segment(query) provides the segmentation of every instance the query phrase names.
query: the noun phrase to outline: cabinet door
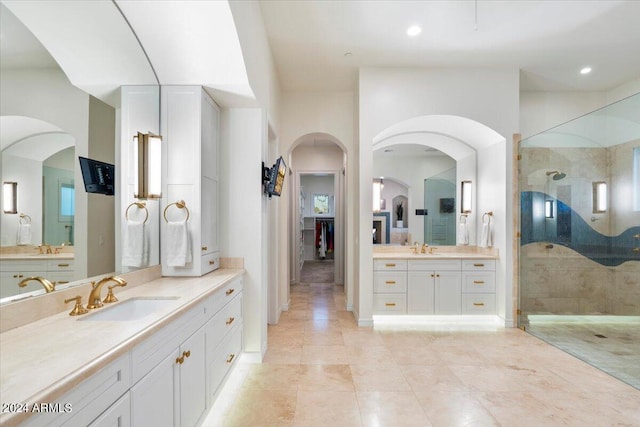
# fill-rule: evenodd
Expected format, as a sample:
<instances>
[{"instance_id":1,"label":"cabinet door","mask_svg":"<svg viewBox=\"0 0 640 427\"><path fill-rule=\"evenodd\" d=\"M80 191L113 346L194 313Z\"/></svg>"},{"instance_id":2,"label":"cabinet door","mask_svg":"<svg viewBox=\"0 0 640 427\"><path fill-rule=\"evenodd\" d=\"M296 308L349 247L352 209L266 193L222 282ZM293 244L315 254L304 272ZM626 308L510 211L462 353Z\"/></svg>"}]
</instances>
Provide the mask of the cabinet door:
<instances>
[{"instance_id":1,"label":"cabinet door","mask_svg":"<svg viewBox=\"0 0 640 427\"><path fill-rule=\"evenodd\" d=\"M180 399L180 426L195 426L205 411L206 407L205 342L205 329L202 327L180 346L180 357L184 357L184 361L180 365L180 374L179 378L180 388L179 401Z\"/></svg>"},{"instance_id":2,"label":"cabinet door","mask_svg":"<svg viewBox=\"0 0 640 427\"><path fill-rule=\"evenodd\" d=\"M126 393L88 426L91 427L127 427L131 426L131 421L130 398L129 393Z\"/></svg>"},{"instance_id":3,"label":"cabinet door","mask_svg":"<svg viewBox=\"0 0 640 427\"><path fill-rule=\"evenodd\" d=\"M435 301L434 298L434 291L435 274L432 272L414 272L410 271L408 274L408 287L407 302L408 314L433 314Z\"/></svg>"},{"instance_id":4,"label":"cabinet door","mask_svg":"<svg viewBox=\"0 0 640 427\"><path fill-rule=\"evenodd\" d=\"M179 374L179 364L175 363L179 353L176 349L133 387L131 389L131 417L132 425L137 426L171 427L177 424L178 404L175 389L178 385L177 378Z\"/></svg>"},{"instance_id":5,"label":"cabinet door","mask_svg":"<svg viewBox=\"0 0 640 427\"><path fill-rule=\"evenodd\" d=\"M456 272L439 271L435 273L435 314L461 314L461 272Z\"/></svg>"},{"instance_id":6,"label":"cabinet door","mask_svg":"<svg viewBox=\"0 0 640 427\"><path fill-rule=\"evenodd\" d=\"M218 239L218 182L203 175L201 184L202 188L201 202L202 210L202 234L201 236L202 250L201 254L203 255L215 252L219 250Z\"/></svg>"}]
</instances>

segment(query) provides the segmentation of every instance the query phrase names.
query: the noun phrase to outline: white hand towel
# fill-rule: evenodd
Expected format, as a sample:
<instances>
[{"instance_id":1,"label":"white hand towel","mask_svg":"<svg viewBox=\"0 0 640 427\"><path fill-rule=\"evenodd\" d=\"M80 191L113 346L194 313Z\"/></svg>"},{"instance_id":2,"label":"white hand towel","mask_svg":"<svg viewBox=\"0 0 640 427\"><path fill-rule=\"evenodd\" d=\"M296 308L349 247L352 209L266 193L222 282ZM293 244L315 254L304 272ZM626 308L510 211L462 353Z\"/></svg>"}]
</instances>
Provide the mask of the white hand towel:
<instances>
[{"instance_id":1,"label":"white hand towel","mask_svg":"<svg viewBox=\"0 0 640 427\"><path fill-rule=\"evenodd\" d=\"M492 245L491 236L491 230L490 223L484 223L482 227L481 237L479 246L484 248L493 246Z\"/></svg>"},{"instance_id":2,"label":"white hand towel","mask_svg":"<svg viewBox=\"0 0 640 427\"><path fill-rule=\"evenodd\" d=\"M192 262L192 257L187 225L186 221L177 222L169 221L166 228L167 234L165 242L166 246L166 262L168 267L183 267L188 263Z\"/></svg>"},{"instance_id":3,"label":"white hand towel","mask_svg":"<svg viewBox=\"0 0 640 427\"><path fill-rule=\"evenodd\" d=\"M460 222L459 224L458 239L458 244L463 245L468 245L469 243L469 239L468 228L466 222Z\"/></svg>"},{"instance_id":4,"label":"white hand towel","mask_svg":"<svg viewBox=\"0 0 640 427\"><path fill-rule=\"evenodd\" d=\"M145 259L145 247L147 246L145 240L145 230L143 222L127 221L124 234L123 245L122 262L123 266L138 267L146 266Z\"/></svg>"},{"instance_id":5,"label":"white hand towel","mask_svg":"<svg viewBox=\"0 0 640 427\"><path fill-rule=\"evenodd\" d=\"M18 226L17 237L17 245L30 245L32 236L31 233L31 229L30 224L19 224Z\"/></svg>"}]
</instances>

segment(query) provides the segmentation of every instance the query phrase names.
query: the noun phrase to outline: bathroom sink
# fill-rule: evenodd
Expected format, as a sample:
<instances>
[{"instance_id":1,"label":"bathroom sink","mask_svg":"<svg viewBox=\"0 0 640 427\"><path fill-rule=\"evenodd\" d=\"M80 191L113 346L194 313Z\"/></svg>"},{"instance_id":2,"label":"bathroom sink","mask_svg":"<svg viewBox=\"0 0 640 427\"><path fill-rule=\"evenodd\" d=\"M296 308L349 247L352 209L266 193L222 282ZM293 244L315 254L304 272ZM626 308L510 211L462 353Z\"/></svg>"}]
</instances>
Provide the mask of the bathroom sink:
<instances>
[{"instance_id":1,"label":"bathroom sink","mask_svg":"<svg viewBox=\"0 0 640 427\"><path fill-rule=\"evenodd\" d=\"M152 313L169 305L174 301L180 297L176 296L163 296L161 297L142 297L134 298L120 302L110 307L103 307L86 316L81 317L79 320L95 321L128 321L140 319Z\"/></svg>"}]
</instances>

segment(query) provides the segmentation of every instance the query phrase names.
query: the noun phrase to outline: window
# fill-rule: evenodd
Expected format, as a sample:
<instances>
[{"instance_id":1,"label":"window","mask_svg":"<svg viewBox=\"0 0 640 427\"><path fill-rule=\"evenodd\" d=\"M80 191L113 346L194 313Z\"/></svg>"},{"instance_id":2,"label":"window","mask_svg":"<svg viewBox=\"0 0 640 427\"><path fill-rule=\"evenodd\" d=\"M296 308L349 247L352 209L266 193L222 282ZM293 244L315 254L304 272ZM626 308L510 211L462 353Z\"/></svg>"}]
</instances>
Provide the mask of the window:
<instances>
[{"instance_id":1,"label":"window","mask_svg":"<svg viewBox=\"0 0 640 427\"><path fill-rule=\"evenodd\" d=\"M313 204L314 214L318 215L321 214L329 214L329 194L313 194Z\"/></svg>"}]
</instances>

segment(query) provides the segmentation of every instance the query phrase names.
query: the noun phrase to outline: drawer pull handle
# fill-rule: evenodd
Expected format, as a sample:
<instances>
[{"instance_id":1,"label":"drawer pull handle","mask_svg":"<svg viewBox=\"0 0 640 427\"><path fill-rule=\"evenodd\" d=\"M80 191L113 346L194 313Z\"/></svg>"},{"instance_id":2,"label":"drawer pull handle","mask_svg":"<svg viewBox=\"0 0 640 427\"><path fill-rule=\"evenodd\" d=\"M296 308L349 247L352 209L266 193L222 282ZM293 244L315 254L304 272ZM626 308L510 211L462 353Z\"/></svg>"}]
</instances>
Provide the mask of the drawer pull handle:
<instances>
[{"instance_id":1,"label":"drawer pull handle","mask_svg":"<svg viewBox=\"0 0 640 427\"><path fill-rule=\"evenodd\" d=\"M230 317L226 322L226 325L229 325L233 323L235 319L234 317Z\"/></svg>"},{"instance_id":2,"label":"drawer pull handle","mask_svg":"<svg viewBox=\"0 0 640 427\"><path fill-rule=\"evenodd\" d=\"M476 267L484 267L485 265L481 263L474 263L473 266Z\"/></svg>"},{"instance_id":3,"label":"drawer pull handle","mask_svg":"<svg viewBox=\"0 0 640 427\"><path fill-rule=\"evenodd\" d=\"M436 277L440 277L440 274L436 274Z\"/></svg>"},{"instance_id":4,"label":"drawer pull handle","mask_svg":"<svg viewBox=\"0 0 640 427\"><path fill-rule=\"evenodd\" d=\"M384 265L387 267L396 267L396 264L394 263L388 263Z\"/></svg>"},{"instance_id":5,"label":"drawer pull handle","mask_svg":"<svg viewBox=\"0 0 640 427\"><path fill-rule=\"evenodd\" d=\"M69 283L69 281L58 281L57 284L65 284Z\"/></svg>"},{"instance_id":6,"label":"drawer pull handle","mask_svg":"<svg viewBox=\"0 0 640 427\"><path fill-rule=\"evenodd\" d=\"M210 262L209 260L209 265L215 265L215 260L211 260Z\"/></svg>"},{"instance_id":7,"label":"drawer pull handle","mask_svg":"<svg viewBox=\"0 0 640 427\"><path fill-rule=\"evenodd\" d=\"M481 307L485 305L484 303L473 303L474 307L475 306Z\"/></svg>"},{"instance_id":8,"label":"drawer pull handle","mask_svg":"<svg viewBox=\"0 0 640 427\"><path fill-rule=\"evenodd\" d=\"M472 283L476 284L481 285L485 283L484 281L474 280L474 282Z\"/></svg>"},{"instance_id":9,"label":"drawer pull handle","mask_svg":"<svg viewBox=\"0 0 640 427\"><path fill-rule=\"evenodd\" d=\"M183 356L186 358L190 357L191 353L190 350L186 350L188 351L183 352Z\"/></svg>"},{"instance_id":10,"label":"drawer pull handle","mask_svg":"<svg viewBox=\"0 0 640 427\"><path fill-rule=\"evenodd\" d=\"M395 307L396 305L396 303L385 303L385 306L390 307Z\"/></svg>"},{"instance_id":11,"label":"drawer pull handle","mask_svg":"<svg viewBox=\"0 0 640 427\"><path fill-rule=\"evenodd\" d=\"M228 290L224 293L228 296L232 294L235 290L236 289L232 288Z\"/></svg>"},{"instance_id":12,"label":"drawer pull handle","mask_svg":"<svg viewBox=\"0 0 640 427\"><path fill-rule=\"evenodd\" d=\"M203 246L201 247L202 251L207 251L208 249L208 247L207 246Z\"/></svg>"},{"instance_id":13,"label":"drawer pull handle","mask_svg":"<svg viewBox=\"0 0 640 427\"><path fill-rule=\"evenodd\" d=\"M58 267L67 267L71 266L67 263L61 263L63 264L58 264Z\"/></svg>"},{"instance_id":14,"label":"drawer pull handle","mask_svg":"<svg viewBox=\"0 0 640 427\"><path fill-rule=\"evenodd\" d=\"M232 362L234 359L235 358L235 354L230 354L226 360L227 365L228 364L232 363Z\"/></svg>"},{"instance_id":15,"label":"drawer pull handle","mask_svg":"<svg viewBox=\"0 0 640 427\"><path fill-rule=\"evenodd\" d=\"M386 281L385 284L390 285L396 284L396 281Z\"/></svg>"},{"instance_id":16,"label":"drawer pull handle","mask_svg":"<svg viewBox=\"0 0 640 427\"><path fill-rule=\"evenodd\" d=\"M430 277L432 277L432 278L436 276L433 274L431 274Z\"/></svg>"},{"instance_id":17,"label":"drawer pull handle","mask_svg":"<svg viewBox=\"0 0 640 427\"><path fill-rule=\"evenodd\" d=\"M182 364L184 363L184 358L185 360L184 354L183 356L176 358L176 363L181 365Z\"/></svg>"},{"instance_id":18,"label":"drawer pull handle","mask_svg":"<svg viewBox=\"0 0 640 427\"><path fill-rule=\"evenodd\" d=\"M20 275L17 274L13 275L13 278L18 278L19 276Z\"/></svg>"}]
</instances>

